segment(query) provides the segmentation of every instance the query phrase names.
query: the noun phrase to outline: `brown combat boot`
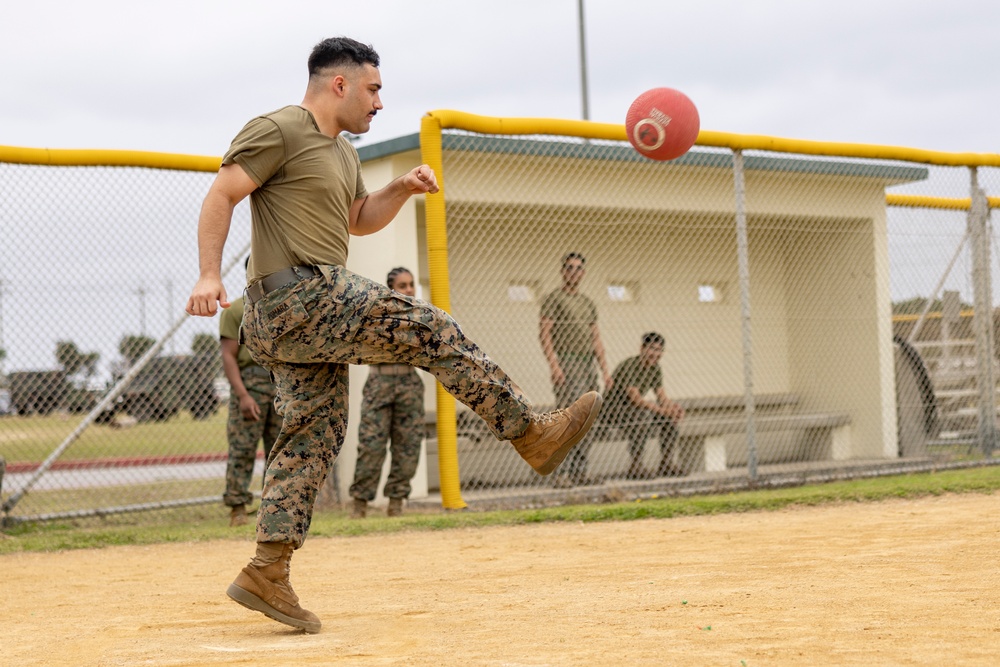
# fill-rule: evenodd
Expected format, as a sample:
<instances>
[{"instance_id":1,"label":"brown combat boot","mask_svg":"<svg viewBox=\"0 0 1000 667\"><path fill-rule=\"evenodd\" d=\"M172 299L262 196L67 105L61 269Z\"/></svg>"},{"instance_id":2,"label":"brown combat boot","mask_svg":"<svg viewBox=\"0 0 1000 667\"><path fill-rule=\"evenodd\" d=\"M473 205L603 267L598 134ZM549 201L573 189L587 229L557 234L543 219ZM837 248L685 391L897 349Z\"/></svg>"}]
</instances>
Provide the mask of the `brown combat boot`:
<instances>
[{"instance_id":1,"label":"brown combat boot","mask_svg":"<svg viewBox=\"0 0 1000 667\"><path fill-rule=\"evenodd\" d=\"M510 441L522 458L532 466L537 473L544 476L550 474L565 458L574 445L580 441L591 427L602 405L602 396L598 393L591 390L567 408L546 413L532 413L529 425L525 433Z\"/></svg>"},{"instance_id":2,"label":"brown combat boot","mask_svg":"<svg viewBox=\"0 0 1000 667\"><path fill-rule=\"evenodd\" d=\"M389 501L387 511L387 516L394 517L402 516L403 512L403 498L390 498Z\"/></svg>"},{"instance_id":3,"label":"brown combat boot","mask_svg":"<svg viewBox=\"0 0 1000 667\"><path fill-rule=\"evenodd\" d=\"M290 544L285 544L278 561L262 567L255 566L252 562L242 570L227 590L227 595L243 606L262 613L276 621L303 630L308 633L319 633L322 623L316 615L301 607L289 581L290 560L294 547Z\"/></svg>"},{"instance_id":4,"label":"brown combat boot","mask_svg":"<svg viewBox=\"0 0 1000 667\"><path fill-rule=\"evenodd\" d=\"M366 518L367 506L367 501L355 498L352 503L352 508L350 516L353 519L362 519Z\"/></svg>"},{"instance_id":5,"label":"brown combat boot","mask_svg":"<svg viewBox=\"0 0 1000 667\"><path fill-rule=\"evenodd\" d=\"M245 505L241 504L231 508L230 519L230 527L235 527L247 525L247 514Z\"/></svg>"}]
</instances>

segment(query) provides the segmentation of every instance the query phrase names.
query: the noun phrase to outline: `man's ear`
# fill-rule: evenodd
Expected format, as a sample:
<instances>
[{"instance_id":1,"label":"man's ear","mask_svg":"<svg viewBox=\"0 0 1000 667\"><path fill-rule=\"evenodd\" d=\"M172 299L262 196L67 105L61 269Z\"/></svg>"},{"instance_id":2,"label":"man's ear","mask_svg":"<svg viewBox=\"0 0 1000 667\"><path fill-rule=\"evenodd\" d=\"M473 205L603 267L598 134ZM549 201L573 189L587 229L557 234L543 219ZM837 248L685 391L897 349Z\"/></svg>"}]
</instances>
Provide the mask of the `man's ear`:
<instances>
[{"instance_id":1,"label":"man's ear","mask_svg":"<svg viewBox=\"0 0 1000 667\"><path fill-rule=\"evenodd\" d=\"M332 92L338 96L343 97L345 93L347 82L344 76L339 74L331 77L329 85Z\"/></svg>"}]
</instances>

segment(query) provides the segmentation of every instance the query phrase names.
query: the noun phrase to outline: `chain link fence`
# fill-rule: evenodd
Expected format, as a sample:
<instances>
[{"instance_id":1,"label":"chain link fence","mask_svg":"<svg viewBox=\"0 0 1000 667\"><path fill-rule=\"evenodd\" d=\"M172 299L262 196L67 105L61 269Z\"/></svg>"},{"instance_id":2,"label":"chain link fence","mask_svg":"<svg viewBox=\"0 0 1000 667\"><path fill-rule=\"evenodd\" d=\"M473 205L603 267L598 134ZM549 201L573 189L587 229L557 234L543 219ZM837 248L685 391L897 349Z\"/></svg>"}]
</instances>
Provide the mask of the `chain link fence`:
<instances>
[{"instance_id":1,"label":"chain link fence","mask_svg":"<svg viewBox=\"0 0 1000 667\"><path fill-rule=\"evenodd\" d=\"M456 456L462 495L480 502L548 503L790 483L995 462L996 387L992 293L990 205L983 191L996 177L996 168L942 165L942 156L916 151L770 140L779 150L758 150L748 138L719 134L678 160L662 164L639 158L613 128L572 136L580 124L533 135L525 123L506 134L496 122L443 112L440 167L443 178L450 308L466 332L506 368L538 406L563 407L563 385L601 389L608 400L596 428L552 478L534 477L507 445L492 438L476 416L457 405ZM685 415L667 426L654 410L622 410L623 396L601 376L633 377L649 333L663 336L662 388ZM586 309L552 315L550 304L567 294L584 296L596 313L596 321ZM560 319L577 341L551 353L544 329ZM942 300L963 303L942 334ZM568 256L585 271L577 284L566 275ZM934 359L941 346L951 355L947 368ZM973 323L976 301L987 322ZM643 401L652 408L657 396L649 391ZM972 191L984 204L973 212Z\"/></svg>"},{"instance_id":2,"label":"chain link fence","mask_svg":"<svg viewBox=\"0 0 1000 667\"><path fill-rule=\"evenodd\" d=\"M220 500L227 452L225 427L228 386L222 375L217 321L186 317L183 307L197 275L196 222L201 202L214 174L193 170L111 166L53 166L0 162L0 350L0 454L7 462L2 484L4 515L8 520L90 516ZM226 287L233 295L242 292L242 258L249 243L249 208L238 206L224 264L239 266L226 275Z\"/></svg>"},{"instance_id":3,"label":"chain link fence","mask_svg":"<svg viewBox=\"0 0 1000 667\"><path fill-rule=\"evenodd\" d=\"M673 163L642 159L622 140L554 132L519 135L449 130L440 137L443 222L415 200L420 279L439 303L442 285L434 234L444 231L446 303L467 334L503 366L538 407L559 406L552 359L545 354L544 324L588 332L583 342L551 341L564 381L596 385L609 399L592 435L552 478L540 478L462 406L450 414L443 399L428 419L428 504L462 506L461 494L484 503L550 503L644 493L730 488L995 462L996 367L993 285L998 255L989 213L1000 201L969 195L1000 192L1000 170L890 157L863 158L823 143L822 156L706 142ZM8 466L0 488L5 522L93 516L221 501L225 475L227 386L219 362L217 320L185 317L183 306L197 275L195 221L216 160L177 157L165 168L140 159L63 165L0 156L0 455ZM604 371L628 385L627 363L644 368L644 335L662 335L662 388L685 412L666 426L663 419L614 410ZM592 302L596 320L564 321L545 306L567 290L566 254L586 259L573 290ZM238 206L223 262L228 292L240 294L250 225L248 206ZM365 162L365 170L417 147L416 137Z\"/></svg>"}]
</instances>

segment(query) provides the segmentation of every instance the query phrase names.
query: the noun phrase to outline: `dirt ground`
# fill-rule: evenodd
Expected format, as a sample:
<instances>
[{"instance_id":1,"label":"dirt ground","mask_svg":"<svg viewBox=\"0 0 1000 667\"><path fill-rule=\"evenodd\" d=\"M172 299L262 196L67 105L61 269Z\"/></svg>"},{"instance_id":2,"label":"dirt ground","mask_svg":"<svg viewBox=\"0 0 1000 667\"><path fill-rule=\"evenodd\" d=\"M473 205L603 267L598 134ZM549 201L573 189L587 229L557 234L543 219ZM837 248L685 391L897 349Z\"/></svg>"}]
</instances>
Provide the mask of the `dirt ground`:
<instances>
[{"instance_id":1,"label":"dirt ground","mask_svg":"<svg viewBox=\"0 0 1000 667\"><path fill-rule=\"evenodd\" d=\"M485 665L508 666L575 665L994 665L1000 652L1000 495L971 494L869 504L850 504L762 513L598 524L556 524L309 540L292 561L292 581L305 606L321 616L323 632L306 636L228 601L224 591L251 553L252 543L218 542L0 556L0 665Z\"/></svg>"}]
</instances>

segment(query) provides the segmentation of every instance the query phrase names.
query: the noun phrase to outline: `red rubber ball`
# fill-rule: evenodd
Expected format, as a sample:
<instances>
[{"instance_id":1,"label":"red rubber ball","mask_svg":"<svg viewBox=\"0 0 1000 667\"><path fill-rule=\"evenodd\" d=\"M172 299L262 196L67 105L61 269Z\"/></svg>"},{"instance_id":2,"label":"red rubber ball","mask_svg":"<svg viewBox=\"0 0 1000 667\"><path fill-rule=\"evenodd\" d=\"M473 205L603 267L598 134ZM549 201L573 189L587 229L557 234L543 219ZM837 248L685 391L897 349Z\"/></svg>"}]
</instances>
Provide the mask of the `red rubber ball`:
<instances>
[{"instance_id":1,"label":"red rubber ball","mask_svg":"<svg viewBox=\"0 0 1000 667\"><path fill-rule=\"evenodd\" d=\"M694 103L682 92L669 88L661 87L648 90L637 97L629 107L625 123L629 142L640 153L649 158L662 161L675 159L685 154L695 144L700 128L700 118Z\"/></svg>"}]
</instances>

